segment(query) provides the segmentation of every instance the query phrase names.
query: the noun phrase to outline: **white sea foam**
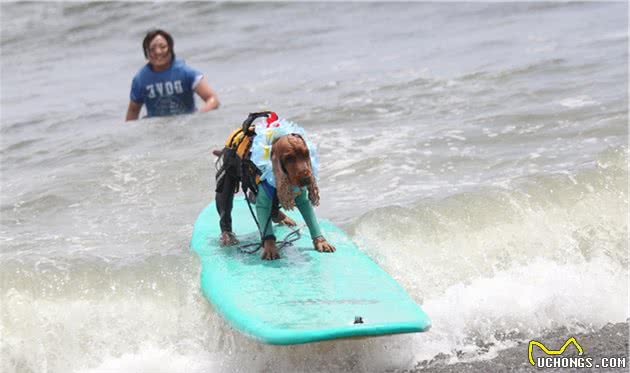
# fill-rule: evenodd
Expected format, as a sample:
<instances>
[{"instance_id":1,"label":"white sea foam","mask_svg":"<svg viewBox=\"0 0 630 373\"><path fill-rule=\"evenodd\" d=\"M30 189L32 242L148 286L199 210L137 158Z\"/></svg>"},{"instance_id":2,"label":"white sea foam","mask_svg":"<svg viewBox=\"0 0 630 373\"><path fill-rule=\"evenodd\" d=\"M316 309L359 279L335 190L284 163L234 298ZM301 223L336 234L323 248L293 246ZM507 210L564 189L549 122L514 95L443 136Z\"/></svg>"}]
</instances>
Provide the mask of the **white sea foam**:
<instances>
[{"instance_id":1,"label":"white sea foam","mask_svg":"<svg viewBox=\"0 0 630 373\"><path fill-rule=\"evenodd\" d=\"M166 348L147 344L142 346L135 352L128 352L124 353L119 356L109 356L103 357L103 363L93 368L84 368L76 370L76 373L123 373L127 372L142 373L208 373L220 371L218 367L220 366L221 356L213 356L203 351L198 351L195 353L182 353L177 351L173 348Z\"/></svg>"},{"instance_id":2,"label":"white sea foam","mask_svg":"<svg viewBox=\"0 0 630 373\"><path fill-rule=\"evenodd\" d=\"M559 102L560 105L569 108L578 108L586 106L590 106L598 104L598 102L592 99L590 96L583 95L579 96L567 98L560 101Z\"/></svg>"},{"instance_id":3,"label":"white sea foam","mask_svg":"<svg viewBox=\"0 0 630 373\"><path fill-rule=\"evenodd\" d=\"M493 354L486 354L481 347L493 346L495 350L512 346L515 340L528 340L535 339L556 328L565 327L572 333L599 328L610 322L624 322L630 315L627 302L628 286L627 279L628 272L618 263L606 256L600 256L592 260L575 263L563 263L541 258L533 258L529 264L511 267L490 277L479 278L468 283L459 283L448 288L439 296L426 299L422 307L432 316L432 328L430 332L416 337L418 349L417 360L429 360L439 353L451 354L453 362L458 361L491 358Z\"/></svg>"}]
</instances>

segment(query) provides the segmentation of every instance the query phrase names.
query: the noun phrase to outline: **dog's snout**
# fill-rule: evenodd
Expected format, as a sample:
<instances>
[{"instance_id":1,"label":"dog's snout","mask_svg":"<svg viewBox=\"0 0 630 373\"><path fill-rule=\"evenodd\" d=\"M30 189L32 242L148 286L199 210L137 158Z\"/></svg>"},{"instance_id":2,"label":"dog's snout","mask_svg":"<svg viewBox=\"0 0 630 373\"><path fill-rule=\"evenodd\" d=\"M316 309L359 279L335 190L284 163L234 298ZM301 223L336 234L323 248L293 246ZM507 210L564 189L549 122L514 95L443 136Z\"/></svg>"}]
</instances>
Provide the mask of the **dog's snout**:
<instances>
[{"instance_id":1,"label":"dog's snout","mask_svg":"<svg viewBox=\"0 0 630 373\"><path fill-rule=\"evenodd\" d=\"M301 186L306 186L310 185L311 181L311 177L308 175L300 177L299 181L300 181Z\"/></svg>"}]
</instances>

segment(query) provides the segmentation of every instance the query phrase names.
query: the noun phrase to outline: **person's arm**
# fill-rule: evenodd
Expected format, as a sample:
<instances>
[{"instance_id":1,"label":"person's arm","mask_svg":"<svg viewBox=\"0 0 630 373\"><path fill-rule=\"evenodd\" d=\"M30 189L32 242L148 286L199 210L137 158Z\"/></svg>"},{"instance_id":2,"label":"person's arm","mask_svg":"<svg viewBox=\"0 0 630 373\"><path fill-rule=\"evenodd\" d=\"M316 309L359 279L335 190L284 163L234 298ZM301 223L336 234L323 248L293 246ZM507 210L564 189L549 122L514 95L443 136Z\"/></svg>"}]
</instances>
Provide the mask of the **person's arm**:
<instances>
[{"instance_id":1,"label":"person's arm","mask_svg":"<svg viewBox=\"0 0 630 373\"><path fill-rule=\"evenodd\" d=\"M141 110L142 104L136 102L130 99L125 121L137 120L139 116Z\"/></svg>"},{"instance_id":2,"label":"person's arm","mask_svg":"<svg viewBox=\"0 0 630 373\"><path fill-rule=\"evenodd\" d=\"M210 86L206 78L204 76L195 88L195 92L200 96L204 103L199 110L201 112L207 112L218 108L220 104L216 94Z\"/></svg>"}]
</instances>

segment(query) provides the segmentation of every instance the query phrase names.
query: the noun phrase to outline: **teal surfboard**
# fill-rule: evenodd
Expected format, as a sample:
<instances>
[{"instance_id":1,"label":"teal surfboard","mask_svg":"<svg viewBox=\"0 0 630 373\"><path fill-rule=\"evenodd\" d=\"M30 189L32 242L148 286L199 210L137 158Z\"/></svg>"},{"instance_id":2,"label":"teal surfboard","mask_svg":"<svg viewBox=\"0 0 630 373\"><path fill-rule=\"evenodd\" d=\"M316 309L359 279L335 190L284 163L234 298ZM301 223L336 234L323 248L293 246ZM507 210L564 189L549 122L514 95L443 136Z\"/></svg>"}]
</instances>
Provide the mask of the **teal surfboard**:
<instances>
[{"instance_id":1,"label":"teal surfboard","mask_svg":"<svg viewBox=\"0 0 630 373\"><path fill-rule=\"evenodd\" d=\"M201 264L201 288L205 296L218 312L237 330L264 343L284 345L305 343L333 339L428 331L431 324L427 315L391 277L356 246L341 229L324 219L319 219L324 236L338 249L333 253L321 253L314 250L307 227L300 229L301 237L291 245L280 250L280 259L272 261L261 260L261 251L251 254L237 248L219 246L219 219L214 201L201 212L194 226L191 248L199 256ZM259 242L257 229L244 198L240 196L234 199L233 229L242 243ZM292 231L288 227L275 225L275 233L280 241ZM300 226L304 223L296 209L288 213Z\"/></svg>"}]
</instances>

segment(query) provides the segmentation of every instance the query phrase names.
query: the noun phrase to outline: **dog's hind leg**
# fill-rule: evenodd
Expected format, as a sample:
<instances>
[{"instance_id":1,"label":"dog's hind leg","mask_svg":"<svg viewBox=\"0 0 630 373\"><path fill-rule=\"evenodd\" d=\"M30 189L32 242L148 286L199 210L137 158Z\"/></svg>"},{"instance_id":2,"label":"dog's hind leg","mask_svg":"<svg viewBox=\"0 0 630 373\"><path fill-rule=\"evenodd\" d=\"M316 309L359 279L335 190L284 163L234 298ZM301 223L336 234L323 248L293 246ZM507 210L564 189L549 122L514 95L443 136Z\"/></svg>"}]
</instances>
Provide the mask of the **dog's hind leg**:
<instances>
[{"instance_id":1,"label":"dog's hind leg","mask_svg":"<svg viewBox=\"0 0 630 373\"><path fill-rule=\"evenodd\" d=\"M217 210L220 217L220 225L221 233L220 242L222 246L229 246L238 244L238 240L232 231L232 222L231 215L233 204L234 194L239 182L238 178L234 173L234 169L228 165L226 165L217 176L217 185L215 191L215 198Z\"/></svg>"},{"instance_id":2,"label":"dog's hind leg","mask_svg":"<svg viewBox=\"0 0 630 373\"><path fill-rule=\"evenodd\" d=\"M297 224L295 221L282 212L282 211L278 210L275 216L272 213L272 221L277 224L291 226L296 226Z\"/></svg>"},{"instance_id":3,"label":"dog's hind leg","mask_svg":"<svg viewBox=\"0 0 630 373\"><path fill-rule=\"evenodd\" d=\"M296 226L297 224L296 222L281 211L280 210L279 201L277 196L274 197L272 204L272 211L271 215L272 217L272 221L277 224L285 225L290 226Z\"/></svg>"}]
</instances>

